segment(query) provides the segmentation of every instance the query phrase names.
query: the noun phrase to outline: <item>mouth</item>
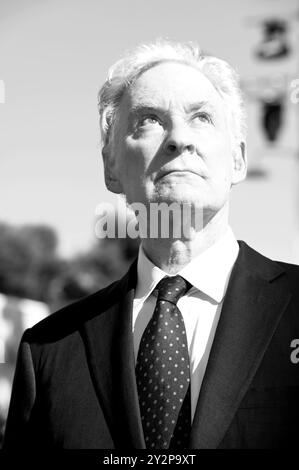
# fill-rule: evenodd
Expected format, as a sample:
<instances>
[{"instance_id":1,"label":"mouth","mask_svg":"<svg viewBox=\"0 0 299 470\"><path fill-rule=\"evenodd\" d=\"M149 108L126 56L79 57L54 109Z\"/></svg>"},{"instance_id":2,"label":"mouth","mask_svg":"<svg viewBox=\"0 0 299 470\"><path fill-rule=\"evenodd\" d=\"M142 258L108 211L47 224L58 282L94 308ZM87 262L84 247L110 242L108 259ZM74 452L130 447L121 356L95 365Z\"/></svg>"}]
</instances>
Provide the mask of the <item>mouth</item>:
<instances>
[{"instance_id":1,"label":"mouth","mask_svg":"<svg viewBox=\"0 0 299 470\"><path fill-rule=\"evenodd\" d=\"M194 175L198 177L203 178L204 176L198 172L196 172L192 170L185 170L187 169L182 170L176 169L171 169L173 170L168 170L160 171L157 176L156 175L155 181L157 181L165 177L170 176L172 175L176 177L176 176L181 177L185 177L189 175Z\"/></svg>"}]
</instances>

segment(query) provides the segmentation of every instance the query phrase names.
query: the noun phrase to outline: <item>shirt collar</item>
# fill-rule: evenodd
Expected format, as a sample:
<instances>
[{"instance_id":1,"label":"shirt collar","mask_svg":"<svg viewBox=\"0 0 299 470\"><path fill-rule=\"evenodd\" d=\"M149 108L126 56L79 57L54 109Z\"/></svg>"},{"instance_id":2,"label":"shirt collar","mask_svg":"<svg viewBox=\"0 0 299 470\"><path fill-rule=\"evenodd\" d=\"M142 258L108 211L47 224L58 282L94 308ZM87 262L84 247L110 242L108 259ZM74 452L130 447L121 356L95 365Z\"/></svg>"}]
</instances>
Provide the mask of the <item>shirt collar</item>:
<instances>
[{"instance_id":1,"label":"shirt collar","mask_svg":"<svg viewBox=\"0 0 299 470\"><path fill-rule=\"evenodd\" d=\"M218 303L221 302L225 294L231 271L239 252L239 246L235 237L229 226L225 233L212 245L206 250L192 260L178 273L188 281L196 288L211 298ZM137 302L146 300L161 279L168 274L155 265L149 260L144 251L141 244L139 248L137 271L137 284L135 294L135 299Z\"/></svg>"}]
</instances>

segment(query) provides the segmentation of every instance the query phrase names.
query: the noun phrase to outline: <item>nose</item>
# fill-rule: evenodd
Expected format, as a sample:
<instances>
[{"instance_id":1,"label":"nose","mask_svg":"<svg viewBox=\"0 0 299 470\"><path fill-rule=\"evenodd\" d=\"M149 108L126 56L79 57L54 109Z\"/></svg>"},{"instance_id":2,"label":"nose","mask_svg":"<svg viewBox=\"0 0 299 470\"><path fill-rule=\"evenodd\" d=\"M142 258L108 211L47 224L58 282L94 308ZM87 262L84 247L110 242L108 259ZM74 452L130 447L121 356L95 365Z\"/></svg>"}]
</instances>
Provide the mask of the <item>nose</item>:
<instances>
[{"instance_id":1,"label":"nose","mask_svg":"<svg viewBox=\"0 0 299 470\"><path fill-rule=\"evenodd\" d=\"M167 155L173 155L180 154L185 152L194 153L195 151L195 145L191 134L189 129L187 129L187 126L183 124L178 124L175 126L173 126L167 135L164 144L164 150Z\"/></svg>"}]
</instances>

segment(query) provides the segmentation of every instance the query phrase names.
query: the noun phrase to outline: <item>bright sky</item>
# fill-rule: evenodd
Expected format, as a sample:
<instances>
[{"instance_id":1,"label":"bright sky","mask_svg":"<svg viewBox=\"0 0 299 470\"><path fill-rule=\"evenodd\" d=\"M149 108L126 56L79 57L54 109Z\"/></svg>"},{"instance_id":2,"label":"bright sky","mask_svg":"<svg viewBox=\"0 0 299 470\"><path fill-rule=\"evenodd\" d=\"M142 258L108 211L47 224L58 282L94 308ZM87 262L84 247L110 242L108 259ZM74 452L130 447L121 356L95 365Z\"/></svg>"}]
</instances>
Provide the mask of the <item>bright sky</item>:
<instances>
[{"instance_id":1,"label":"bright sky","mask_svg":"<svg viewBox=\"0 0 299 470\"><path fill-rule=\"evenodd\" d=\"M244 76L254 75L254 66L250 52L260 37L254 20L270 11L286 14L293 13L298 0L225 0L185 0L180 2L172 0L115 0L0 0L0 80L4 80L6 90L5 103L0 105L0 219L12 223L46 223L56 227L60 238L62 253L67 255L85 250L94 238L94 213L97 203L113 201L114 196L106 191L104 184L101 158L98 148L99 138L97 104L97 92L105 78L108 67L120 57L124 50L141 42L153 40L158 37L167 37L174 40L195 40L208 52L225 58ZM246 239L249 231L236 221L236 234ZM290 187L287 175L284 185ZM250 145L254 148L254 136Z\"/></svg>"}]
</instances>

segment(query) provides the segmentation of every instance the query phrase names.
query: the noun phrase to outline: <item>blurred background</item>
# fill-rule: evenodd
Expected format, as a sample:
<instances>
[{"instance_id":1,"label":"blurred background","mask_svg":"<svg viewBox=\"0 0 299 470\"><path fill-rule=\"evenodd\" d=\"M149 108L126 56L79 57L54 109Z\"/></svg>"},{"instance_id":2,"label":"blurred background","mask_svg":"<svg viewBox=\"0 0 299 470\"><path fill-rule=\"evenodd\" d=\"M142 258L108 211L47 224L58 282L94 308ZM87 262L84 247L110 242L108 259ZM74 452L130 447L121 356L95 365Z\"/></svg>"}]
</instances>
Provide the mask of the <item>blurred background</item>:
<instances>
[{"instance_id":1,"label":"blurred background","mask_svg":"<svg viewBox=\"0 0 299 470\"><path fill-rule=\"evenodd\" d=\"M159 37L182 41L196 40L204 51L229 61L239 71L248 114L248 142L249 174L246 182L233 189L231 208L231 224L236 236L271 258L299 264L299 170L299 0L187 0L180 2L169 0L115 0L0 0L0 447L9 401L18 345L24 330L62 306L107 285L125 272L137 253L138 239L98 239L95 234L96 207L101 203L119 204L117 197L106 190L103 177L97 107L97 93L106 76L107 69L129 48L141 42L154 40Z\"/></svg>"}]
</instances>

